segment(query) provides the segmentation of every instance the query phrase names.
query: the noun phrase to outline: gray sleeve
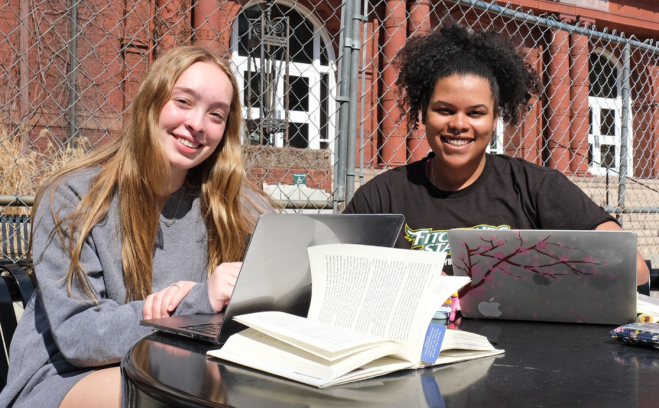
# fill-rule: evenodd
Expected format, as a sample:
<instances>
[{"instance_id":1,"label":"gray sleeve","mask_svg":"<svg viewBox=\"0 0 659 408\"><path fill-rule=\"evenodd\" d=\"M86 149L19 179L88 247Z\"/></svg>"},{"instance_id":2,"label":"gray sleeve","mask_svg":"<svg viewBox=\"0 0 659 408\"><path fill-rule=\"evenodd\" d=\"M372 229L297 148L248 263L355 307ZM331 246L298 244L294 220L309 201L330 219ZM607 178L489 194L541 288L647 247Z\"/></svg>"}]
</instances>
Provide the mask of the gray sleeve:
<instances>
[{"instance_id":1,"label":"gray sleeve","mask_svg":"<svg viewBox=\"0 0 659 408\"><path fill-rule=\"evenodd\" d=\"M69 362L78 366L97 366L119 362L131 346L152 331L138 325L142 315L143 300L120 305L117 301L106 298L103 272L93 237L93 232L85 242L81 252L81 264L86 274L88 284L96 293L97 304L84 295L78 282L74 280L71 286L73 297L68 293L66 277L70 266L70 258L64 248L68 247L70 241L64 236L64 244L58 233L52 233L55 224L51 209L55 209L57 217L61 219L72 212L80 201L78 193L64 182L56 190L52 207L50 203L50 193L46 192L34 218L35 226L33 237L33 245L35 265L35 273L39 283L39 295L45 311L53 337L60 351Z\"/></svg>"},{"instance_id":2,"label":"gray sleeve","mask_svg":"<svg viewBox=\"0 0 659 408\"><path fill-rule=\"evenodd\" d=\"M205 278L203 281L195 285L177 307L172 316L181 316L195 314L213 314L217 313L212 308L208 294L208 282Z\"/></svg>"},{"instance_id":3,"label":"gray sleeve","mask_svg":"<svg viewBox=\"0 0 659 408\"><path fill-rule=\"evenodd\" d=\"M57 190L51 208L49 192L45 195L35 217L34 244L35 273L39 283L39 294L54 339L63 356L71 363L80 367L105 365L119 362L130 348L140 339L151 333L152 329L140 326L144 301L135 301L124 303L124 299L107 299L103 270L97 251L105 249L100 242L97 249L94 229L83 245L81 255L81 263L90 286L95 292L97 303L85 297L78 282L74 281L71 286L73 297L68 292L66 278L70 265L70 259L65 249L70 243L64 236L64 246L58 233L51 233L55 225L51 209L56 209L58 220L74 211L82 195L63 182ZM208 299L206 281L196 285L178 307L174 314L214 313Z\"/></svg>"}]
</instances>

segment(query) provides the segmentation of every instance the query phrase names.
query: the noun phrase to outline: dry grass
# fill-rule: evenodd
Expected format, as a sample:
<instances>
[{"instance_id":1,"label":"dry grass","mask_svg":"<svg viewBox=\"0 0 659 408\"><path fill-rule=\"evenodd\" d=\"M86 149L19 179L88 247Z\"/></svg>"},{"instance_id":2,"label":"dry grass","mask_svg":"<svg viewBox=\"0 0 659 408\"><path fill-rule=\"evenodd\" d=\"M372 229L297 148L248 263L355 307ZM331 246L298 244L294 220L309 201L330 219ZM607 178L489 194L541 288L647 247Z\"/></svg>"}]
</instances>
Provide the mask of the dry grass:
<instances>
[{"instance_id":1,"label":"dry grass","mask_svg":"<svg viewBox=\"0 0 659 408\"><path fill-rule=\"evenodd\" d=\"M83 156L90 150L91 146L84 136L76 148L55 145L52 141L58 139L50 137L46 150L42 152L37 151L31 147L24 146L20 137L9 136L4 128L0 126L0 195L35 195L41 183L49 177L56 171L68 164ZM4 208L0 207L0 211L6 215L12 214L17 215L30 214L31 207L12 206ZM40 137L49 137L48 131L41 131Z\"/></svg>"},{"instance_id":2,"label":"dry grass","mask_svg":"<svg viewBox=\"0 0 659 408\"><path fill-rule=\"evenodd\" d=\"M45 151L38 151L33 146L24 145L21 136L9 136L5 128L0 125L0 195L20 196L25 195L34 195L41 184L56 171L86 154L92 147L85 138L81 138L77 148L57 145L52 142L58 140L44 131L38 136L47 138L49 142ZM16 234L7 239L12 242L8 247L9 254L0 254L0 258L10 257L15 258L22 258L27 248L27 242L28 236L20 236ZM23 206L0 206L0 212L4 215L30 215L32 208ZM31 273L31 267L29 262L24 265ZM0 248L4 248L2 236L0 238ZM27 134L30 129L21 129L23 134ZM20 239L21 251L17 251ZM12 253L12 244L15 251L20 253Z\"/></svg>"}]
</instances>

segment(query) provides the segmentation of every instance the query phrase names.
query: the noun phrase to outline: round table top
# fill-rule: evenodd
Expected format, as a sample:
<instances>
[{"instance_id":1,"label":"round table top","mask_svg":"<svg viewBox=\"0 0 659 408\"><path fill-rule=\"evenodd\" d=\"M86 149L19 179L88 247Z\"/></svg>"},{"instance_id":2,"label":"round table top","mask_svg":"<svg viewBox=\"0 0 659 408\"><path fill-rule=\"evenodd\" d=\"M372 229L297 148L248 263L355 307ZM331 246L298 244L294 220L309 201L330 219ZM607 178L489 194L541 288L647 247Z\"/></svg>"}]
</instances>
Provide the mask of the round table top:
<instances>
[{"instance_id":1,"label":"round table top","mask_svg":"<svg viewBox=\"0 0 659 408\"><path fill-rule=\"evenodd\" d=\"M135 401L129 406L140 406L139 401L158 401L157 406L256 407L337 407L342 406L387 407L530 407L534 406L551 407L605 407L656 406L659 386L659 351L628 346L610 337L611 326L462 319L459 329L485 335L498 348L506 350L503 355L449 365L417 370L407 370L367 380L321 390L262 372L208 357L205 352L218 347L210 344L160 333L155 333L138 342L123 359L122 369L128 388L128 398Z\"/></svg>"}]
</instances>

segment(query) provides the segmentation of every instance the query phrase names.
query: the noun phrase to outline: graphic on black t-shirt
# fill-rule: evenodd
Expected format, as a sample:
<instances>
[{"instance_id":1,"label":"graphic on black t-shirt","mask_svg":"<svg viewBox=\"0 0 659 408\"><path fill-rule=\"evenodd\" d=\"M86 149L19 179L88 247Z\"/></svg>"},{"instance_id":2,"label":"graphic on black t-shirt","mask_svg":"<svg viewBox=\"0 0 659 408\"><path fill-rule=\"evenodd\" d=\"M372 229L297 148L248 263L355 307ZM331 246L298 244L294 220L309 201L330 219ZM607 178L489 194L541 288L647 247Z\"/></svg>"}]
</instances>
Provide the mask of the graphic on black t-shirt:
<instances>
[{"instance_id":1,"label":"graphic on black t-shirt","mask_svg":"<svg viewBox=\"0 0 659 408\"><path fill-rule=\"evenodd\" d=\"M411 249L415 249L425 251L442 252L446 252L447 256L444 265L444 272L452 275L452 263L448 239L448 230L434 230L431 228L411 229L407 223L405 226L405 238L411 242ZM511 230L510 226L506 225L495 226L484 224L480 224L469 228L460 228L463 229L491 230Z\"/></svg>"},{"instance_id":2,"label":"graphic on black t-shirt","mask_svg":"<svg viewBox=\"0 0 659 408\"><path fill-rule=\"evenodd\" d=\"M448 240L448 230L434 230L431 228L411 229L407 223L405 227L406 236L405 237L408 241L412 242L411 249L416 249L426 251L441 252L445 252L450 256L450 252ZM506 225L495 226L485 224L481 224L472 227L462 228L460 229L493 230L511 230L510 226Z\"/></svg>"}]
</instances>

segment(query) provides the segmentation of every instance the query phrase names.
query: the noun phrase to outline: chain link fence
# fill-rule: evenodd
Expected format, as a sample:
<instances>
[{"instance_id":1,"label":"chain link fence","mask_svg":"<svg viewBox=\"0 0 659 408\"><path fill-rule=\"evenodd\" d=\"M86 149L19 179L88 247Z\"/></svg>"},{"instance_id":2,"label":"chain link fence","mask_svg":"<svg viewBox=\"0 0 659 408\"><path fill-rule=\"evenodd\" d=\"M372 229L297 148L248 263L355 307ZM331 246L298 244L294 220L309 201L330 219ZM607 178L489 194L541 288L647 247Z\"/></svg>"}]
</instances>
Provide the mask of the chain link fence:
<instances>
[{"instance_id":1,"label":"chain link fence","mask_svg":"<svg viewBox=\"0 0 659 408\"><path fill-rule=\"evenodd\" d=\"M359 185L385 170L425 157L429 150L422 125L416 132L407 127L397 107L396 72L391 61L409 36L421 35L451 22L500 31L516 36L528 62L541 74L544 90L522 122L515 127L498 126L488 151L518 157L561 170L593 199L613 213L639 237L639 248L646 259L659 263L658 175L659 169L659 49L650 41L642 42L568 16L536 16L526 11L470 0L331 0L327 1L129 0L108 3L94 0L10 0L0 5L0 200L3 215L28 213L33 195L42 181L56 170L115 137L127 119L131 101L147 68L163 52L180 45L201 45L230 60L238 78L245 122L243 127L244 163L250 179L291 211L340 211Z\"/></svg>"}]
</instances>

